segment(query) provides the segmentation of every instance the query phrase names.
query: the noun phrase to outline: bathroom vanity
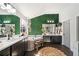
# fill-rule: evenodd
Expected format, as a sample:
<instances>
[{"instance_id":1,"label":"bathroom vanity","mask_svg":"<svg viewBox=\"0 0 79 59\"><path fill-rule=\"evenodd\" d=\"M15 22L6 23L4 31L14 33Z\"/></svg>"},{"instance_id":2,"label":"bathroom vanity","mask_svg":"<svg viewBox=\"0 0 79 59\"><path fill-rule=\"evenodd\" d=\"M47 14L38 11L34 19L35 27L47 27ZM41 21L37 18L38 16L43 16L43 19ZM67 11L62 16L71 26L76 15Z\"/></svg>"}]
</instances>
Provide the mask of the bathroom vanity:
<instances>
[{"instance_id":1,"label":"bathroom vanity","mask_svg":"<svg viewBox=\"0 0 79 59\"><path fill-rule=\"evenodd\" d=\"M28 37L24 36L20 36L22 37L16 36L15 36L9 40L8 41L6 37L1 39L0 37L0 56L20 56L24 54L25 48L25 44L24 46L25 42L24 44L26 38Z\"/></svg>"},{"instance_id":2,"label":"bathroom vanity","mask_svg":"<svg viewBox=\"0 0 79 59\"><path fill-rule=\"evenodd\" d=\"M62 33L63 35L62 27L61 23L57 23L59 24L42 24L43 36L44 42L50 42L58 44L61 44L62 42Z\"/></svg>"}]
</instances>

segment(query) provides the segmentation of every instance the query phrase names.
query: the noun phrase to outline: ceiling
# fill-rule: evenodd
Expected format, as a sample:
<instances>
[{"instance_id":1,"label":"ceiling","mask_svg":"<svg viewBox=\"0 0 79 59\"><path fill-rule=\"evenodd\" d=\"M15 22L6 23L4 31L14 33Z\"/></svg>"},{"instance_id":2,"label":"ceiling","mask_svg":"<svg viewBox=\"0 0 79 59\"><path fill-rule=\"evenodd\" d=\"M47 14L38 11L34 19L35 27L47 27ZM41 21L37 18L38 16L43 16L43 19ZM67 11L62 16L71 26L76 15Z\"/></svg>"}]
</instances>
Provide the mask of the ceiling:
<instances>
[{"instance_id":1,"label":"ceiling","mask_svg":"<svg viewBox=\"0 0 79 59\"><path fill-rule=\"evenodd\" d=\"M66 9L70 6L76 5L74 4L70 3L72 4L64 3L12 3L13 6L26 17L28 18L32 18L43 14L47 14L50 13L48 14L57 13L62 13L62 11Z\"/></svg>"}]
</instances>

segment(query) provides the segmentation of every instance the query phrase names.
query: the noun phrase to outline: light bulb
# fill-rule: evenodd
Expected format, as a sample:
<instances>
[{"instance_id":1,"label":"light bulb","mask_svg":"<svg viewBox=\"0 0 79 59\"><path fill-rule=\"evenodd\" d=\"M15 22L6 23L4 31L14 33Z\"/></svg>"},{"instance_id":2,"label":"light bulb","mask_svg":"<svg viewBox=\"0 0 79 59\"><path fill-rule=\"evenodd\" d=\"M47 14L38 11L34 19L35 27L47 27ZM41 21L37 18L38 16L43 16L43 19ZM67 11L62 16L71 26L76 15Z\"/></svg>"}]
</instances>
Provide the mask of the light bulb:
<instances>
[{"instance_id":1,"label":"light bulb","mask_svg":"<svg viewBox=\"0 0 79 59\"><path fill-rule=\"evenodd\" d=\"M51 21L47 20L48 23Z\"/></svg>"},{"instance_id":2,"label":"light bulb","mask_svg":"<svg viewBox=\"0 0 79 59\"><path fill-rule=\"evenodd\" d=\"M51 22L53 23L55 21L52 20Z\"/></svg>"},{"instance_id":3,"label":"light bulb","mask_svg":"<svg viewBox=\"0 0 79 59\"><path fill-rule=\"evenodd\" d=\"M51 19L50 22L51 24Z\"/></svg>"}]
</instances>

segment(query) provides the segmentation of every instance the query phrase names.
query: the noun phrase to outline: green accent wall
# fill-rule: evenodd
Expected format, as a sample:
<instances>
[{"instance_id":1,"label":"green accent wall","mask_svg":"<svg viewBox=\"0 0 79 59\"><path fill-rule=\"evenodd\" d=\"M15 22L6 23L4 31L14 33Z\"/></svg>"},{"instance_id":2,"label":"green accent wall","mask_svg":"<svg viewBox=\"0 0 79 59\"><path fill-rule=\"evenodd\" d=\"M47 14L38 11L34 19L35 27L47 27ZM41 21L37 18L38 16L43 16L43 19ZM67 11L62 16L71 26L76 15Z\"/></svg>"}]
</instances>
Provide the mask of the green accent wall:
<instances>
[{"instance_id":1,"label":"green accent wall","mask_svg":"<svg viewBox=\"0 0 79 59\"><path fill-rule=\"evenodd\" d=\"M59 14L45 14L40 16L39 16L31 19L31 32L30 30L29 35L41 35L42 33L42 24L50 24L46 22L48 21L46 20L53 20L54 21L54 25L55 24L59 22Z\"/></svg>"},{"instance_id":2,"label":"green accent wall","mask_svg":"<svg viewBox=\"0 0 79 59\"><path fill-rule=\"evenodd\" d=\"M8 23L4 23L7 24L15 24L15 34L20 34L20 18L18 16L14 15L0 15L0 24L5 24L2 22L8 20L12 22Z\"/></svg>"}]
</instances>

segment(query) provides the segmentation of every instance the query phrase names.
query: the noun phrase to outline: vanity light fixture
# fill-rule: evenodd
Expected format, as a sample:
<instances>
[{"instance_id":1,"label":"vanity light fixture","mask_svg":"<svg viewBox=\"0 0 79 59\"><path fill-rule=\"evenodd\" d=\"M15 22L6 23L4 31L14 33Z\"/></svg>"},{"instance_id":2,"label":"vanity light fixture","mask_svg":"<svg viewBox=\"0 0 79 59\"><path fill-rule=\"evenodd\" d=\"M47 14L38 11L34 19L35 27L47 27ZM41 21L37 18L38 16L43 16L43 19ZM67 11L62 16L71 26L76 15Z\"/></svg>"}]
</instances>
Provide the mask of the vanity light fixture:
<instances>
[{"instance_id":1,"label":"vanity light fixture","mask_svg":"<svg viewBox=\"0 0 79 59\"><path fill-rule=\"evenodd\" d=\"M8 20L4 20L6 21L3 21L3 23L10 23L12 21Z\"/></svg>"},{"instance_id":2,"label":"vanity light fixture","mask_svg":"<svg viewBox=\"0 0 79 59\"><path fill-rule=\"evenodd\" d=\"M47 20L47 23L54 23L54 21L52 20Z\"/></svg>"},{"instance_id":3,"label":"vanity light fixture","mask_svg":"<svg viewBox=\"0 0 79 59\"><path fill-rule=\"evenodd\" d=\"M49 19L48 21L47 19L47 23L50 23Z\"/></svg>"},{"instance_id":4,"label":"vanity light fixture","mask_svg":"<svg viewBox=\"0 0 79 59\"><path fill-rule=\"evenodd\" d=\"M52 22L50 19L50 24Z\"/></svg>"},{"instance_id":5,"label":"vanity light fixture","mask_svg":"<svg viewBox=\"0 0 79 59\"><path fill-rule=\"evenodd\" d=\"M53 19L51 22L54 23Z\"/></svg>"}]
</instances>

